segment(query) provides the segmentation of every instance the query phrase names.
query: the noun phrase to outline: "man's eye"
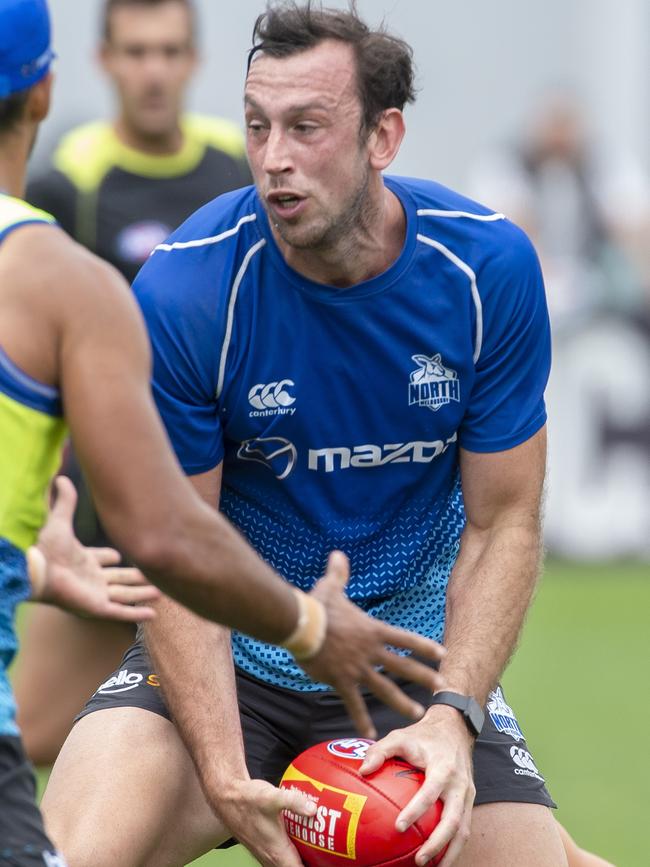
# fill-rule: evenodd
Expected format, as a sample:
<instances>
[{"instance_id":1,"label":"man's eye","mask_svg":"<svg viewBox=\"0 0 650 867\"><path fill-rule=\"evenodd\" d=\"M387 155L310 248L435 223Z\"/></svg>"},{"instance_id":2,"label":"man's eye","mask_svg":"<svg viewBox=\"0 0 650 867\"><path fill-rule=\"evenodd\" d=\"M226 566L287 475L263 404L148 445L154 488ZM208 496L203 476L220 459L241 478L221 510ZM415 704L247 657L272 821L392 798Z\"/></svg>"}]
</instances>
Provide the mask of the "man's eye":
<instances>
[{"instance_id":1,"label":"man's eye","mask_svg":"<svg viewBox=\"0 0 650 867\"><path fill-rule=\"evenodd\" d=\"M255 139L259 139L263 138L266 133L267 129L263 123L259 121L250 121L247 125L247 135Z\"/></svg>"},{"instance_id":2,"label":"man's eye","mask_svg":"<svg viewBox=\"0 0 650 867\"><path fill-rule=\"evenodd\" d=\"M173 45L168 46L164 47L163 52L166 58L172 60L176 59L180 57L187 52L185 50L182 46Z\"/></svg>"},{"instance_id":3,"label":"man's eye","mask_svg":"<svg viewBox=\"0 0 650 867\"><path fill-rule=\"evenodd\" d=\"M146 49L142 46L129 46L125 48L125 53L129 58L134 59L142 59L146 53Z\"/></svg>"}]
</instances>

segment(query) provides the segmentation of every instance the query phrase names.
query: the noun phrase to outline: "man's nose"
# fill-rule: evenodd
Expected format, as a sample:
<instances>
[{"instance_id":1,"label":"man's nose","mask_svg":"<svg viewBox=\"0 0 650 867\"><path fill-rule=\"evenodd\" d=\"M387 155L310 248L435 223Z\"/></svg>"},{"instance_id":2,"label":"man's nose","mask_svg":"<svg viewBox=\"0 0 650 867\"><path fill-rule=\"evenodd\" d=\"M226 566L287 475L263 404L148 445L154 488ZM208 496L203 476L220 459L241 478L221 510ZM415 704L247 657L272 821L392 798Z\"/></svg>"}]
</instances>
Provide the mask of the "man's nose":
<instances>
[{"instance_id":1,"label":"man's nose","mask_svg":"<svg viewBox=\"0 0 650 867\"><path fill-rule=\"evenodd\" d=\"M271 129L266 141L264 151L263 168L266 173L272 175L280 174L289 171L292 167L292 163L289 145L285 132L280 129Z\"/></svg>"}]
</instances>

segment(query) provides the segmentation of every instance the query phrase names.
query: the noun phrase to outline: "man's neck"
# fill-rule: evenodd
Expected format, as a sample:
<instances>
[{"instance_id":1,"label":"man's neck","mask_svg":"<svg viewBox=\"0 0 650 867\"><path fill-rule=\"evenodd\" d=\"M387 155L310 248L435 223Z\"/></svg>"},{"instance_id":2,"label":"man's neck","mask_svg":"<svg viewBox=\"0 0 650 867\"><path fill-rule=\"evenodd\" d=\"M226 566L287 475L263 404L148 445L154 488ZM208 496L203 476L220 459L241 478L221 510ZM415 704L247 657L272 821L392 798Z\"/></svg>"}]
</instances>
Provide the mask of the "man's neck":
<instances>
[{"instance_id":1,"label":"man's neck","mask_svg":"<svg viewBox=\"0 0 650 867\"><path fill-rule=\"evenodd\" d=\"M134 128L125 118L120 116L113 122L113 128L117 137L124 145L138 151L156 156L168 156L176 153L181 149L183 142L183 135L179 123L169 130L159 134L148 135Z\"/></svg>"},{"instance_id":2,"label":"man's neck","mask_svg":"<svg viewBox=\"0 0 650 867\"><path fill-rule=\"evenodd\" d=\"M25 193L26 174L29 145L20 134L11 132L0 137L0 191L17 198L23 198Z\"/></svg>"},{"instance_id":3,"label":"man's neck","mask_svg":"<svg viewBox=\"0 0 650 867\"><path fill-rule=\"evenodd\" d=\"M403 247L406 230L406 218L398 197L384 186L381 180L382 189L375 208L366 208L366 214L373 213L370 221L349 234L334 248L323 250L302 250L294 248L282 241L274 231L276 239L287 264L304 276L316 282L345 289L378 276L389 268L399 256Z\"/></svg>"}]
</instances>

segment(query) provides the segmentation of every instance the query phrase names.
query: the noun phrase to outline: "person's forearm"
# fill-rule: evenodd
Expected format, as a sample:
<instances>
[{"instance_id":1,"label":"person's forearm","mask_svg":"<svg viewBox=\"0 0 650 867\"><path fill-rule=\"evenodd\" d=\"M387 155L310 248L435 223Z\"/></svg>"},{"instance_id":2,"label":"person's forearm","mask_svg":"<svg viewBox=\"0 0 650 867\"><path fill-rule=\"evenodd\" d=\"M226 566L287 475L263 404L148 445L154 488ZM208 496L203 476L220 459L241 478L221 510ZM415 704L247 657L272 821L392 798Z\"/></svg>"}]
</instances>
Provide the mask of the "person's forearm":
<instances>
[{"instance_id":1,"label":"person's forearm","mask_svg":"<svg viewBox=\"0 0 650 867\"><path fill-rule=\"evenodd\" d=\"M200 619L172 601L163 599L160 604L157 618L145 627L145 640L170 713L194 763L206 795L212 802L215 792L229 781L248 777L244 757L233 669L231 660L228 630Z\"/></svg>"},{"instance_id":2,"label":"person's forearm","mask_svg":"<svg viewBox=\"0 0 650 867\"><path fill-rule=\"evenodd\" d=\"M451 576L448 591L444 642L448 654L441 663L441 672L449 689L474 696L482 704L498 681L515 648L538 579L541 549L539 525L532 520L528 523L478 530L468 525L462 536L460 554Z\"/></svg>"},{"instance_id":3,"label":"person's forearm","mask_svg":"<svg viewBox=\"0 0 650 867\"><path fill-rule=\"evenodd\" d=\"M151 580L169 594L204 617L275 644L284 642L295 628L299 617L298 603L292 588L271 569L227 520L209 507L198 504L183 514L183 523L172 528L162 526L155 535L158 540L166 539L161 550L134 557L135 561Z\"/></svg>"}]
</instances>

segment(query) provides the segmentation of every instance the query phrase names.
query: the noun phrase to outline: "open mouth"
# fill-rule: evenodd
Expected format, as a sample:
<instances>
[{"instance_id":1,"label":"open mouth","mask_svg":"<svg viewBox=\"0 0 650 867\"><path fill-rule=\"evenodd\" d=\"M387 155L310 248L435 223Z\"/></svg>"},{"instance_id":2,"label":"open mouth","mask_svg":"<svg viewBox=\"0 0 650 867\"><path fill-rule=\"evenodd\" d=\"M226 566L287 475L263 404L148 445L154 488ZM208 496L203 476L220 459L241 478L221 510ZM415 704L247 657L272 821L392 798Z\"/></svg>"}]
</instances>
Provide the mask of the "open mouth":
<instances>
[{"instance_id":1,"label":"open mouth","mask_svg":"<svg viewBox=\"0 0 650 867\"><path fill-rule=\"evenodd\" d=\"M287 218L297 215L302 208L305 199L291 192L285 193L272 193L267 196L267 201L275 213L279 216Z\"/></svg>"}]
</instances>

